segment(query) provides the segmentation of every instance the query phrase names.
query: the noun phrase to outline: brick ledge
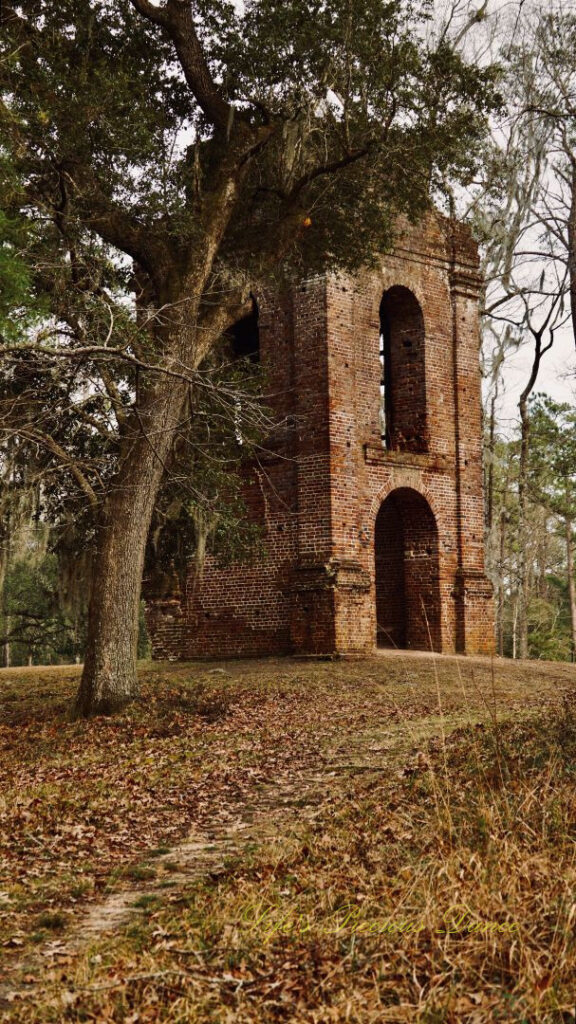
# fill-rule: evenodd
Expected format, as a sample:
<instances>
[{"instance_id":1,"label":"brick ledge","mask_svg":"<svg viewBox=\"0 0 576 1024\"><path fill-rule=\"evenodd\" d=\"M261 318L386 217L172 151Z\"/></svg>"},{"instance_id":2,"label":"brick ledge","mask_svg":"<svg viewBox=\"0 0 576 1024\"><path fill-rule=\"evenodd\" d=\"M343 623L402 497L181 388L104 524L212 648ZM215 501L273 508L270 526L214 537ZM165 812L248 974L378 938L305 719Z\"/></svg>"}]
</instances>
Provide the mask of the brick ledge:
<instances>
[{"instance_id":1,"label":"brick ledge","mask_svg":"<svg viewBox=\"0 0 576 1024\"><path fill-rule=\"evenodd\" d=\"M432 470L438 472L450 472L452 467L447 456L424 453L413 453L387 450L377 443L367 442L363 445L365 462L370 465L384 465L392 468L398 466Z\"/></svg>"}]
</instances>

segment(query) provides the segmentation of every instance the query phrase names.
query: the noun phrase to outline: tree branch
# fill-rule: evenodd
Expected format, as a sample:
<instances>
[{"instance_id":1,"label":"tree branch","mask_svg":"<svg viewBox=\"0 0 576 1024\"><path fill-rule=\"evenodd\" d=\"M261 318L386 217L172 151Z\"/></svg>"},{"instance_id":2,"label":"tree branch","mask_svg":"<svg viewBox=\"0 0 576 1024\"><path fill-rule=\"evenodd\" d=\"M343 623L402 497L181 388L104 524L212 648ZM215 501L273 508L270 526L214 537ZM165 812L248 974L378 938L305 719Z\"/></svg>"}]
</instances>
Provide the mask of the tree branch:
<instances>
[{"instance_id":1,"label":"tree branch","mask_svg":"<svg viewBox=\"0 0 576 1024\"><path fill-rule=\"evenodd\" d=\"M133 5L139 13L154 23L162 26L166 26L168 22L168 12L166 6L159 7L151 3L150 0L131 0Z\"/></svg>"},{"instance_id":2,"label":"tree branch","mask_svg":"<svg viewBox=\"0 0 576 1024\"><path fill-rule=\"evenodd\" d=\"M22 436L27 436L32 440L44 446L66 465L76 480L80 488L87 497L90 503L93 507L97 506L98 502L97 496L89 482L72 457L50 436L36 429L21 430Z\"/></svg>"},{"instance_id":3,"label":"tree branch","mask_svg":"<svg viewBox=\"0 0 576 1024\"><path fill-rule=\"evenodd\" d=\"M318 177L335 173L346 168L359 160L368 154L375 143L375 140L371 140L362 148L346 155L339 159L317 166L310 171L300 177L291 190L288 196L288 200L293 200L305 187Z\"/></svg>"},{"instance_id":4,"label":"tree branch","mask_svg":"<svg viewBox=\"0 0 576 1024\"><path fill-rule=\"evenodd\" d=\"M87 209L85 223L95 231L105 242L126 253L143 266L153 281L159 281L159 267L165 266L167 254L164 246L148 227L142 225L106 194L92 169L83 164L65 168L65 176L77 194L86 201Z\"/></svg>"},{"instance_id":5,"label":"tree branch","mask_svg":"<svg viewBox=\"0 0 576 1024\"><path fill-rule=\"evenodd\" d=\"M235 113L235 108L226 102L212 77L205 54L197 34L190 4L179 0L169 0L164 7L157 7L147 0L130 0L139 13L164 29L172 40L187 84L205 115L214 126L229 133Z\"/></svg>"}]
</instances>

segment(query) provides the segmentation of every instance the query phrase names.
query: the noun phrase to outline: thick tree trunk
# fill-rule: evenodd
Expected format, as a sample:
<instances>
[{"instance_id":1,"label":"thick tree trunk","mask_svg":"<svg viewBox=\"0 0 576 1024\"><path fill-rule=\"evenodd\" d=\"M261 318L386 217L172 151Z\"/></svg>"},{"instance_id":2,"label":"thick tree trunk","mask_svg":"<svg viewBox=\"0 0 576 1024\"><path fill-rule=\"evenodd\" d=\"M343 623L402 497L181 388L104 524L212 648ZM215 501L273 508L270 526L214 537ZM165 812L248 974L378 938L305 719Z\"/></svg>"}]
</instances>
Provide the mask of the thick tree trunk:
<instances>
[{"instance_id":1,"label":"thick tree trunk","mask_svg":"<svg viewBox=\"0 0 576 1024\"><path fill-rule=\"evenodd\" d=\"M231 314L242 315L249 293L242 287L228 296L228 301L215 305L200 319L200 303L222 238L235 207L242 175L247 173L249 162L230 149L228 162L224 160L207 210L204 243L200 252L188 252L189 274L180 266L164 273L165 294L156 296L163 313L155 327L154 351L161 357L159 375L151 378L149 370L125 436L118 471L103 510L90 598L86 658L75 706L75 716L114 713L138 694L136 663L139 606L146 542L157 495L185 407L190 382L178 375L193 372L229 323ZM144 292L142 300L146 307L150 297ZM143 320L149 323L149 310Z\"/></svg>"},{"instance_id":2,"label":"thick tree trunk","mask_svg":"<svg viewBox=\"0 0 576 1024\"><path fill-rule=\"evenodd\" d=\"M568 517L565 521L565 529L568 585L571 622L571 657L572 661L576 661L576 588L573 537L572 532L572 523Z\"/></svg>"},{"instance_id":3,"label":"thick tree trunk","mask_svg":"<svg viewBox=\"0 0 576 1024\"><path fill-rule=\"evenodd\" d=\"M185 400L185 387L172 379L166 377L148 398L147 409L139 414L140 432L127 447L103 510L91 587L85 663L75 706L75 717L115 713L138 694L136 666L139 604L146 542L155 502Z\"/></svg>"}]
</instances>

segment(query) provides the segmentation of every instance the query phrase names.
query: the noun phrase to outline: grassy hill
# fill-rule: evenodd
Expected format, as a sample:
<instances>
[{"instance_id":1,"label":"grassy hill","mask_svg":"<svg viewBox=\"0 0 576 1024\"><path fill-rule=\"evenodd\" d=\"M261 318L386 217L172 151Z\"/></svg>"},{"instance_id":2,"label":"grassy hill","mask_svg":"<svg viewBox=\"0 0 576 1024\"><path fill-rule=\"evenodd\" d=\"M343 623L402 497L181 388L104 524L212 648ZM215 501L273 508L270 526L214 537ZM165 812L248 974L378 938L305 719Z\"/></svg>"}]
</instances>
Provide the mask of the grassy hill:
<instances>
[{"instance_id":1,"label":"grassy hill","mask_svg":"<svg viewBox=\"0 0 576 1024\"><path fill-rule=\"evenodd\" d=\"M557 663L509 663L392 653L360 661L310 662L276 659L245 662L141 665L142 698L118 718L71 723L67 716L78 668L0 671L0 972L0 1020L20 1022L81 1021L315 1022L566 1021L575 1019L576 934L576 667Z\"/></svg>"}]
</instances>

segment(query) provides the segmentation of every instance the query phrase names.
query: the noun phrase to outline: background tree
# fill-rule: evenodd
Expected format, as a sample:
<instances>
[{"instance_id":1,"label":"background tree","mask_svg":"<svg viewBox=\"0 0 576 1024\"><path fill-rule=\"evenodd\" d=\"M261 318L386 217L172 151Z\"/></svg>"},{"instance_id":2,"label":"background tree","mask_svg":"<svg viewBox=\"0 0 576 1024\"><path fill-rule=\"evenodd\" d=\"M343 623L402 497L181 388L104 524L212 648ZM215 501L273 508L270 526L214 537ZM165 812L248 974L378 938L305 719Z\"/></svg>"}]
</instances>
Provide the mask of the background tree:
<instances>
[{"instance_id":1,"label":"background tree","mask_svg":"<svg viewBox=\"0 0 576 1024\"><path fill-rule=\"evenodd\" d=\"M546 168L541 189L534 204L533 215L539 227L542 258L561 263L566 269L565 284L570 300L572 336L576 347L576 54L576 15L569 5L557 3L547 10L539 7L530 11L527 39L515 54L515 65L529 62L532 74L525 90L522 116L528 118L537 117L547 133Z\"/></svg>"},{"instance_id":2,"label":"background tree","mask_svg":"<svg viewBox=\"0 0 576 1024\"><path fill-rule=\"evenodd\" d=\"M544 6L523 2L490 10L475 36L503 67L507 103L504 116L493 119L491 136L487 142L483 176L460 201L460 208L472 221L482 245L484 274L487 282L483 337L483 364L485 380L485 474L487 549L489 570L500 598L497 607L504 609L503 551L515 546L515 580L509 581L514 594L514 653L527 658L530 648L530 608L533 604L531 519L535 506L527 495L531 421L528 401L537 386L543 361L555 338L574 328L570 299L572 263L571 224L575 210L572 183L576 74L574 57L575 19L569 6L555 3ZM519 462L511 477L518 494L513 518L509 513L509 495L496 484L511 468L507 458L501 470L496 465L517 427L503 420L503 409L510 418L505 385L513 359L517 367L527 362L517 402L520 435ZM503 624L498 623L501 641Z\"/></svg>"},{"instance_id":3,"label":"background tree","mask_svg":"<svg viewBox=\"0 0 576 1024\"><path fill-rule=\"evenodd\" d=\"M0 639L0 664L9 664L9 650L5 636L9 627L5 605L5 582L10 557L22 545L23 531L29 523L34 507L34 470L28 459L21 459L19 436L10 431L4 435L0 456ZM14 340L21 338L24 332L32 327L43 311L35 290L30 270L24 255L34 233L23 217L10 217L0 208L0 331L3 339ZM11 169L5 158L3 164L4 177L10 179Z\"/></svg>"},{"instance_id":4,"label":"background tree","mask_svg":"<svg viewBox=\"0 0 576 1024\"><path fill-rule=\"evenodd\" d=\"M496 502L503 520L499 535L499 546L491 553L493 574L496 580L497 650L500 655L515 658L520 657L520 627L521 597L519 583L522 572L526 581L525 598L525 613L527 628L527 657L557 660L571 659L571 623L565 522L548 505L538 480L540 474L531 458L525 497L525 513L530 528L526 531L519 530L518 487L520 439L516 437L509 440L499 440L496 447L494 482ZM536 423L531 423L531 444L537 430Z\"/></svg>"},{"instance_id":5,"label":"background tree","mask_svg":"<svg viewBox=\"0 0 576 1024\"><path fill-rule=\"evenodd\" d=\"M574 537L574 523L576 519L576 411L568 404L555 402L545 395L538 395L531 404L530 486L535 499L560 520L566 547L566 579L569 602L571 629L571 650L572 660L576 660L576 593Z\"/></svg>"}]
</instances>

